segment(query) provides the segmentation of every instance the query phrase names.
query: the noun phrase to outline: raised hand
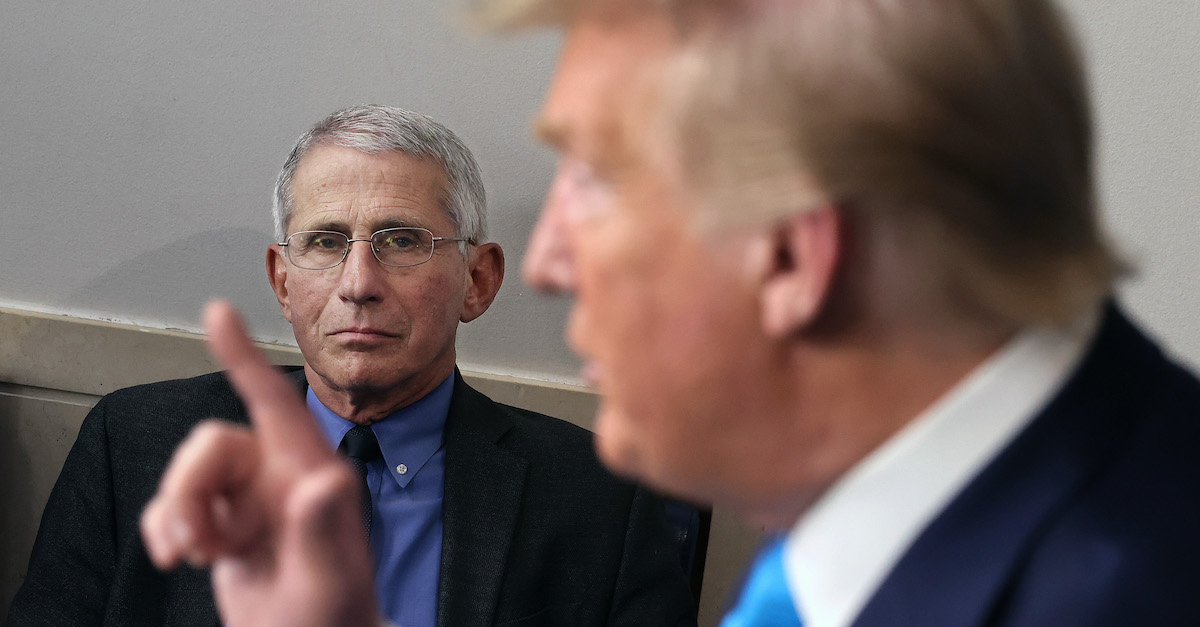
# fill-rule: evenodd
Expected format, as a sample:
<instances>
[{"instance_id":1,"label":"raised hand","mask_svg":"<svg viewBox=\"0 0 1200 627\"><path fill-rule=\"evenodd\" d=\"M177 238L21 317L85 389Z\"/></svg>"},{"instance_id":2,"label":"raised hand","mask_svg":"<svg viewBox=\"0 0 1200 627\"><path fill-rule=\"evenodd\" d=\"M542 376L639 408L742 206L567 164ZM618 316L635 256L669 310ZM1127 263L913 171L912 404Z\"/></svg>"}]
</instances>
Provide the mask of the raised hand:
<instances>
[{"instance_id":1,"label":"raised hand","mask_svg":"<svg viewBox=\"0 0 1200 627\"><path fill-rule=\"evenodd\" d=\"M235 309L227 303L217 301L206 308L203 319L210 347L249 411L254 430L216 421L200 424L178 449L154 496L143 513L141 527L147 551L157 567L170 570L184 561L195 566L211 565L214 591L223 622L228 626L253 625L323 626L328 625L378 625L371 562L361 527L357 479L348 466L330 449L293 385L268 363L249 338Z\"/></svg>"}]
</instances>

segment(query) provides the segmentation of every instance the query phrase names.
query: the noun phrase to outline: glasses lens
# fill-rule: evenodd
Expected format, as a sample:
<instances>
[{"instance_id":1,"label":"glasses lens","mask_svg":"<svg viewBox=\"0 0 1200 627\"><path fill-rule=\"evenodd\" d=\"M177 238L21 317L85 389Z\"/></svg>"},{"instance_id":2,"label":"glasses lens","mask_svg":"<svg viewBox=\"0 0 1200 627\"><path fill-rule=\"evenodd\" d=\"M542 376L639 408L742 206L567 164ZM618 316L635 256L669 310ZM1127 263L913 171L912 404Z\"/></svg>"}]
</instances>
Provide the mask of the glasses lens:
<instances>
[{"instance_id":1,"label":"glasses lens","mask_svg":"<svg viewBox=\"0 0 1200 627\"><path fill-rule=\"evenodd\" d=\"M376 256L381 263L391 266L405 266L418 265L426 262L432 257L433 247L433 237L430 231L419 228L394 228L379 231L373 234L371 243Z\"/></svg>"},{"instance_id":2,"label":"glasses lens","mask_svg":"<svg viewBox=\"0 0 1200 627\"><path fill-rule=\"evenodd\" d=\"M347 235L338 232L316 231L297 232L288 238L287 253L290 261L297 266L308 269L324 269L338 265L343 259L348 243Z\"/></svg>"}]
</instances>

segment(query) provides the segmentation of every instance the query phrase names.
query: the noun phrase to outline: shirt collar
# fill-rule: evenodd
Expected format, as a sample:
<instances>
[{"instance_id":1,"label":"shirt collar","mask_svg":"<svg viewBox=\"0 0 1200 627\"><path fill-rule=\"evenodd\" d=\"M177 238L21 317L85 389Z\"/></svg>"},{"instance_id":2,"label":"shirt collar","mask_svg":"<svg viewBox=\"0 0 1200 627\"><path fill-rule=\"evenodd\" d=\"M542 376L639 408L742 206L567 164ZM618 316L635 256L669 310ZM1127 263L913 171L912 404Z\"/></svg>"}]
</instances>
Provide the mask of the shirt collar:
<instances>
[{"instance_id":1,"label":"shirt collar","mask_svg":"<svg viewBox=\"0 0 1200 627\"><path fill-rule=\"evenodd\" d=\"M444 444L444 430L456 377L452 374L430 393L413 403L394 412L370 427L377 437L389 473L401 488L405 488L417 473ZM318 399L310 385L305 399L309 409L314 415L327 441L336 449L345 435L356 424L341 417L330 410Z\"/></svg>"},{"instance_id":2,"label":"shirt collar","mask_svg":"<svg viewBox=\"0 0 1200 627\"><path fill-rule=\"evenodd\" d=\"M915 538L952 499L1047 405L1077 367L1097 327L1098 313L1090 312L1068 328L1035 327L1024 330L896 434L848 471L793 527L785 544L785 571L791 593L807 627L844 627L852 622Z\"/></svg>"}]
</instances>

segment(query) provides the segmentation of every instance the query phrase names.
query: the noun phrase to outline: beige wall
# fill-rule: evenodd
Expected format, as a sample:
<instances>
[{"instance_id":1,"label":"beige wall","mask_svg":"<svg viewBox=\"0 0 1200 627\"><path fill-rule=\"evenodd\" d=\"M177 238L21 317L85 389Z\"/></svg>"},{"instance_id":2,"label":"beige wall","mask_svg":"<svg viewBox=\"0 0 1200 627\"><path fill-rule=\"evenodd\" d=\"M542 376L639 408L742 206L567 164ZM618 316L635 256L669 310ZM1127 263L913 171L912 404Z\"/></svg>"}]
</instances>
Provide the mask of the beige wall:
<instances>
[{"instance_id":1,"label":"beige wall","mask_svg":"<svg viewBox=\"0 0 1200 627\"><path fill-rule=\"evenodd\" d=\"M42 509L86 412L104 394L123 387L158 380L191 376L216 369L198 335L157 330L0 308L0 482L0 617L4 614L23 577ZM583 388L518 378L463 371L470 383L496 400L563 418L586 427L590 425L596 404L595 395ZM759 536L719 509L714 515L701 604L701 625L715 625L724 604ZM276 364L299 364L301 359L296 348L262 345Z\"/></svg>"}]
</instances>

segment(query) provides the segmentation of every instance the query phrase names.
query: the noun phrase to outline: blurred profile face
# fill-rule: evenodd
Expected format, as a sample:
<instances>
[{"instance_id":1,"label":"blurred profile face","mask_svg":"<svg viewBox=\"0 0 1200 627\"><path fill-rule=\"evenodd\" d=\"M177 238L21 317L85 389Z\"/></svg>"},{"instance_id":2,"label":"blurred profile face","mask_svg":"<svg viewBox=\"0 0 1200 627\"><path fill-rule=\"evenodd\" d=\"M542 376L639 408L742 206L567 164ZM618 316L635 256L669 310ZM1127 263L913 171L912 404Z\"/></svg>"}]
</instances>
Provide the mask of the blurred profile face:
<instances>
[{"instance_id":1,"label":"blurred profile face","mask_svg":"<svg viewBox=\"0 0 1200 627\"><path fill-rule=\"evenodd\" d=\"M309 383L327 405L335 398L386 396L402 404L419 399L453 372L455 360L455 336L469 286L468 264L455 242L440 242L428 263L409 267L390 267L380 264L372 254L369 242L353 242L343 264L323 270L308 270L291 265L278 244L268 253L268 271L284 315L291 324L305 360ZM291 183L294 202L287 234L311 230L337 231L353 238L369 238L376 230L405 226L426 228L436 236L454 236L452 224L439 203L446 176L440 165L397 152L373 155L334 145L317 145L302 158Z\"/></svg>"},{"instance_id":2,"label":"blurred profile face","mask_svg":"<svg viewBox=\"0 0 1200 627\"><path fill-rule=\"evenodd\" d=\"M539 133L561 155L558 172L528 250L524 269L526 280L543 290L573 292L575 300L567 330L568 342L585 362L584 375L603 397L595 425L598 454L614 471L647 481L668 492L699 500L740 501L758 468L752 464L774 439L768 410L776 401L771 364L778 357L761 333L754 288L745 278L742 264L752 252L748 234L699 228L695 200L671 164L657 161L638 140L648 132L638 114L646 94L637 85L654 85L655 66L670 55L676 37L668 20L646 16L617 24L584 19L570 29L557 73L539 120Z\"/></svg>"}]
</instances>

